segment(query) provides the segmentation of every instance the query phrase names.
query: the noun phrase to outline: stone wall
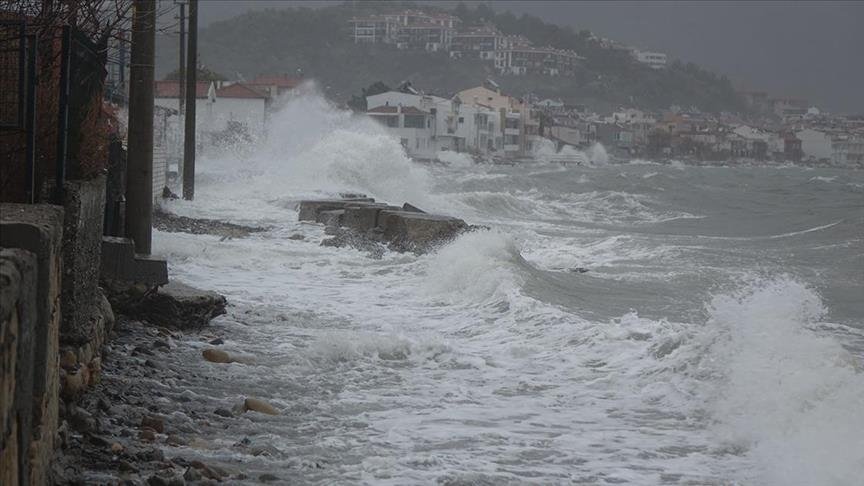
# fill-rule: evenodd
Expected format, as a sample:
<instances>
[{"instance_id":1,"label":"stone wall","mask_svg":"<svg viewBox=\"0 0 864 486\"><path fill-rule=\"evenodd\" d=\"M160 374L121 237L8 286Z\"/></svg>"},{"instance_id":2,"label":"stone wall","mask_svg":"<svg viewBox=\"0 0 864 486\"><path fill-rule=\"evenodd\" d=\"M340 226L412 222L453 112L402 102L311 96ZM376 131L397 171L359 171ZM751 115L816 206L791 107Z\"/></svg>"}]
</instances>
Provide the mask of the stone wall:
<instances>
[{"instance_id":1,"label":"stone wall","mask_svg":"<svg viewBox=\"0 0 864 486\"><path fill-rule=\"evenodd\" d=\"M4 252L5 265L10 283L15 280L13 266L17 269L20 282L33 278L35 285L35 304L32 308L11 296L2 300L0 315L9 316L4 325L4 333L8 329L10 333L16 322L20 332L22 323L32 331L32 356L27 357L28 349L16 349L16 362L26 359L29 366L16 366L15 379L15 402L24 410L29 410L32 418L31 433L27 434L26 421L12 424L19 438L17 454L19 458L17 474L19 481L29 476L29 484L49 484L48 472L51 464L58 424L59 370L59 334L61 315L62 244L64 212L62 207L52 205L0 204L0 248L24 250L35 255L36 265L28 268L23 252ZM26 393L30 373L32 373L32 392Z\"/></svg>"},{"instance_id":2,"label":"stone wall","mask_svg":"<svg viewBox=\"0 0 864 486\"><path fill-rule=\"evenodd\" d=\"M37 293L36 281L37 265L36 257L33 253L16 249L0 249L0 485L25 484L29 482L29 467L28 455L20 453L29 449L31 433L33 382L33 331Z\"/></svg>"}]
</instances>

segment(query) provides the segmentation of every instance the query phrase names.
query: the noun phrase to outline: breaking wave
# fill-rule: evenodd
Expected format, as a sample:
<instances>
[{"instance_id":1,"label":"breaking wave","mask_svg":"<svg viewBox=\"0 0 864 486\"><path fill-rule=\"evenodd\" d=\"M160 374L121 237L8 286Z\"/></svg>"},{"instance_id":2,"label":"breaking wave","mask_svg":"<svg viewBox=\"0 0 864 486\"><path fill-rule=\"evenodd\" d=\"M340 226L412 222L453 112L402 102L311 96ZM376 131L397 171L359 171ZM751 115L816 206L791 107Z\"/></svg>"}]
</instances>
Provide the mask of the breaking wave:
<instances>
[{"instance_id":1,"label":"breaking wave","mask_svg":"<svg viewBox=\"0 0 864 486\"><path fill-rule=\"evenodd\" d=\"M304 95L286 99L280 110L271 117L267 140L246 156L230 150L205 155L200 165L204 183L224 184L227 193L238 192L251 198L274 200L291 196L334 195L343 192L361 192L385 201L396 203L410 201L433 208L435 203L429 198L430 177L426 169L412 162L397 139L387 134L382 127L367 118L337 108L321 96L314 87L308 87ZM244 184L237 184L238 179L244 180Z\"/></svg>"},{"instance_id":2,"label":"breaking wave","mask_svg":"<svg viewBox=\"0 0 864 486\"><path fill-rule=\"evenodd\" d=\"M814 329L826 312L819 295L812 289L790 278L781 278L756 282L739 291L714 297L708 307L709 315L707 326L713 339L704 369L721 385L713 393L708 407L718 422L716 431L732 450L742 448L754 461L755 467L748 479L760 484L781 485L853 485L864 476L864 416L860 411L864 399L864 376L856 359L834 338L822 335Z\"/></svg>"}]
</instances>

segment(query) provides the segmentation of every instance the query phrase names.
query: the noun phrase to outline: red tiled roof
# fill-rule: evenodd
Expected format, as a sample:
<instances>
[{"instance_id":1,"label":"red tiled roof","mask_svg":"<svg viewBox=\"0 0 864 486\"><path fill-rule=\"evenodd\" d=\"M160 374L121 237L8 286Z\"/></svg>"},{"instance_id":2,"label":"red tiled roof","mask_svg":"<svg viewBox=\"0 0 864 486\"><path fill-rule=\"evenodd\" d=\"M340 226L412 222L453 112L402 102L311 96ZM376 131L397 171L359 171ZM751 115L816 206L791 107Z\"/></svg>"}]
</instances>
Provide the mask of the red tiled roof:
<instances>
[{"instance_id":1,"label":"red tiled roof","mask_svg":"<svg viewBox=\"0 0 864 486\"><path fill-rule=\"evenodd\" d=\"M267 95L263 92L255 88L240 83L236 83L216 90L216 98L245 98L249 99L260 98L267 98Z\"/></svg>"},{"instance_id":2,"label":"red tiled roof","mask_svg":"<svg viewBox=\"0 0 864 486\"><path fill-rule=\"evenodd\" d=\"M174 80L160 80L155 82L155 91L154 96L157 98L179 98L179 82ZM210 83L209 81L198 81L196 87L196 98L206 98L209 89Z\"/></svg>"},{"instance_id":3,"label":"red tiled roof","mask_svg":"<svg viewBox=\"0 0 864 486\"><path fill-rule=\"evenodd\" d=\"M246 85L252 86L263 85L272 85L281 88L294 88L300 85L303 80L298 78L292 77L285 75L262 75L257 77Z\"/></svg>"}]
</instances>

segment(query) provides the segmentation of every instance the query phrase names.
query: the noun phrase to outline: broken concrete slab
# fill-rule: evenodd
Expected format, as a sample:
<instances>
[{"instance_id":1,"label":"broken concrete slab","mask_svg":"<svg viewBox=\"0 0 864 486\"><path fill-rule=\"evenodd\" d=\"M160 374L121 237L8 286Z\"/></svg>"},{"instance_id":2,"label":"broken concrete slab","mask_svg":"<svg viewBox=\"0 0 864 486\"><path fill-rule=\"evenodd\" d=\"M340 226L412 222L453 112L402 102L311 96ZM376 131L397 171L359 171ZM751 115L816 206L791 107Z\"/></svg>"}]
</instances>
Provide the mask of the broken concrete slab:
<instances>
[{"instance_id":1,"label":"broken concrete slab","mask_svg":"<svg viewBox=\"0 0 864 486\"><path fill-rule=\"evenodd\" d=\"M404 211L422 213L426 213L426 211L424 211L417 207L407 202L403 204L402 209Z\"/></svg>"},{"instance_id":2,"label":"broken concrete slab","mask_svg":"<svg viewBox=\"0 0 864 486\"><path fill-rule=\"evenodd\" d=\"M343 219L341 225L356 231L363 232L371 230L377 226L379 213L383 210L399 210L400 208L395 206L391 206L386 204L376 203L377 204L357 205L349 205L345 207Z\"/></svg>"},{"instance_id":3,"label":"broken concrete slab","mask_svg":"<svg viewBox=\"0 0 864 486\"><path fill-rule=\"evenodd\" d=\"M327 210L319 212L314 220L318 223L324 224L326 226L338 226L342 225L343 218L345 213L345 209L339 209L335 210Z\"/></svg>"},{"instance_id":4,"label":"broken concrete slab","mask_svg":"<svg viewBox=\"0 0 864 486\"><path fill-rule=\"evenodd\" d=\"M350 204L367 203L375 203L374 198L351 198L349 199L310 200L304 200L299 203L299 215L298 219L301 221L316 221L319 212L326 211L339 210L344 209L346 205Z\"/></svg>"},{"instance_id":5,"label":"broken concrete slab","mask_svg":"<svg viewBox=\"0 0 864 486\"><path fill-rule=\"evenodd\" d=\"M211 291L200 290L176 281L172 281L166 285L155 290L139 284L125 286L117 281L108 291L112 305L117 312L128 317L171 328L197 330L209 324L210 320L226 313L227 300L223 296Z\"/></svg>"},{"instance_id":6,"label":"broken concrete slab","mask_svg":"<svg viewBox=\"0 0 864 486\"><path fill-rule=\"evenodd\" d=\"M379 212L378 226L383 230L383 237L398 249L406 251L424 252L439 244L450 240L468 228L467 224L461 219L445 216L405 211L388 211Z\"/></svg>"}]
</instances>

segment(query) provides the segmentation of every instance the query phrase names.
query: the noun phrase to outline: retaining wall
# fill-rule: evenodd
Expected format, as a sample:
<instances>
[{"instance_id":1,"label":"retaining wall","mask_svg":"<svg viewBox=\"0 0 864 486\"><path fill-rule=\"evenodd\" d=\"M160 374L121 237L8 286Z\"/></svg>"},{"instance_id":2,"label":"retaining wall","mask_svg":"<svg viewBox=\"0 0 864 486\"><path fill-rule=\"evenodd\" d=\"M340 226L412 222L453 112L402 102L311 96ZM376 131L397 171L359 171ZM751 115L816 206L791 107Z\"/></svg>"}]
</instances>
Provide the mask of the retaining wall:
<instances>
[{"instance_id":1,"label":"retaining wall","mask_svg":"<svg viewBox=\"0 0 864 486\"><path fill-rule=\"evenodd\" d=\"M8 296L4 285L3 297L0 301L0 312L3 322L4 341L14 333L26 340L32 336L32 348L23 342L15 350L14 360L7 357L5 348L3 355L4 368L3 387L8 389L11 370L6 368L6 364L15 361L13 406L22 413L29 411L32 421L29 425L17 414L18 420L2 420L8 427L0 432L5 438L18 436L17 442L5 441L2 455L3 464L17 464L17 471L9 472L3 467L3 485L16 483L5 475L16 476L20 484L48 484L58 422L59 372L59 335L61 314L62 241L64 212L62 207L52 205L0 204L0 247L4 248L2 255L3 278L9 280ZM0 412L8 412L8 405L5 400ZM33 330L28 336L26 329Z\"/></svg>"}]
</instances>

